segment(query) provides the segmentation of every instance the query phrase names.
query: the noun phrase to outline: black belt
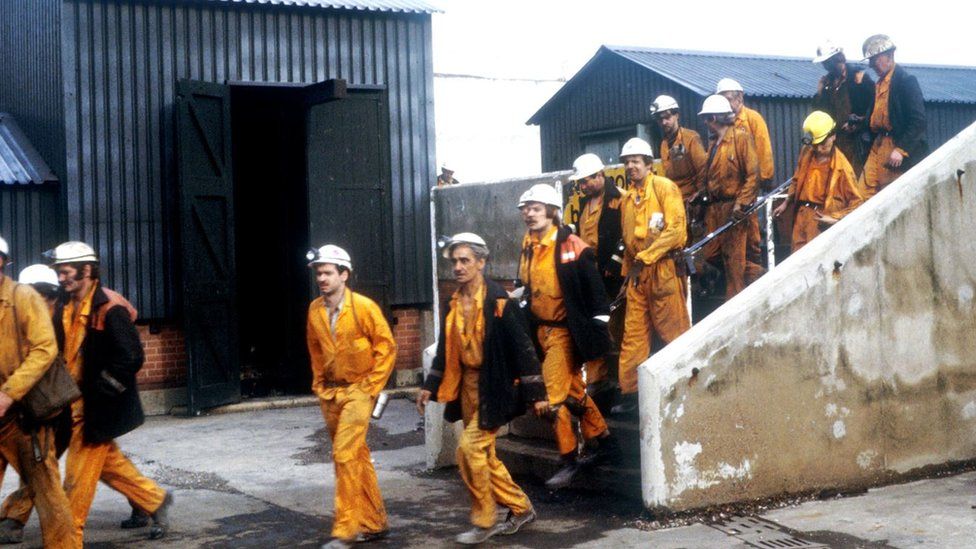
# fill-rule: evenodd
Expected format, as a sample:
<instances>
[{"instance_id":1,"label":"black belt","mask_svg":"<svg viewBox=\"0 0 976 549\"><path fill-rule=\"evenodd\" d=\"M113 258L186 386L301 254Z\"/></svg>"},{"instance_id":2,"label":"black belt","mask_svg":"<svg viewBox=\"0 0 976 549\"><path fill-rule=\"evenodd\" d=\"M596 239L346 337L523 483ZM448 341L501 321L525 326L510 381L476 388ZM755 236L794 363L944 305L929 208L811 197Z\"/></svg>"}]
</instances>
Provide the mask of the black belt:
<instances>
[{"instance_id":1,"label":"black belt","mask_svg":"<svg viewBox=\"0 0 976 549\"><path fill-rule=\"evenodd\" d=\"M536 323L542 326L561 328L565 328L568 327L566 320L558 321L550 321L546 320L536 319Z\"/></svg>"},{"instance_id":2,"label":"black belt","mask_svg":"<svg viewBox=\"0 0 976 549\"><path fill-rule=\"evenodd\" d=\"M822 204L816 203L808 201L801 201L797 201L799 206L804 206L816 210L821 209L825 206Z\"/></svg>"},{"instance_id":3,"label":"black belt","mask_svg":"<svg viewBox=\"0 0 976 549\"><path fill-rule=\"evenodd\" d=\"M723 198L717 197L710 195L708 199L710 203L725 203L734 201L738 198L734 196L732 197L727 197Z\"/></svg>"},{"instance_id":4,"label":"black belt","mask_svg":"<svg viewBox=\"0 0 976 549\"><path fill-rule=\"evenodd\" d=\"M339 388L348 387L354 384L350 382L340 382L330 381L325 383L326 388Z\"/></svg>"}]
</instances>

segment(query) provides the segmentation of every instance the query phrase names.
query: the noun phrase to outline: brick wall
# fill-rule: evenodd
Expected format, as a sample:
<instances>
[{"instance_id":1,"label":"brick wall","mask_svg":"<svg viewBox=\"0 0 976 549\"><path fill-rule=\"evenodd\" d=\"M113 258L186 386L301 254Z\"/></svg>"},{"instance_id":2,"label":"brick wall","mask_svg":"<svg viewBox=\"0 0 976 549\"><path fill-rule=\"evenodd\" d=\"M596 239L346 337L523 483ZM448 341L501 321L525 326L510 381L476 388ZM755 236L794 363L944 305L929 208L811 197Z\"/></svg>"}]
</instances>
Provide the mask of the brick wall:
<instances>
[{"instance_id":1,"label":"brick wall","mask_svg":"<svg viewBox=\"0 0 976 549\"><path fill-rule=\"evenodd\" d=\"M398 347L398 353L395 367L399 370L422 368L422 358L421 354L423 350L422 334L423 330L421 315L421 309L393 309L393 315L396 323L391 327Z\"/></svg>"},{"instance_id":2,"label":"brick wall","mask_svg":"<svg viewBox=\"0 0 976 549\"><path fill-rule=\"evenodd\" d=\"M158 389L185 386L187 377L187 360L182 330L175 326L163 326L156 334L150 333L149 326L141 325L137 327L145 352L145 363L138 375L137 380L141 389Z\"/></svg>"}]
</instances>

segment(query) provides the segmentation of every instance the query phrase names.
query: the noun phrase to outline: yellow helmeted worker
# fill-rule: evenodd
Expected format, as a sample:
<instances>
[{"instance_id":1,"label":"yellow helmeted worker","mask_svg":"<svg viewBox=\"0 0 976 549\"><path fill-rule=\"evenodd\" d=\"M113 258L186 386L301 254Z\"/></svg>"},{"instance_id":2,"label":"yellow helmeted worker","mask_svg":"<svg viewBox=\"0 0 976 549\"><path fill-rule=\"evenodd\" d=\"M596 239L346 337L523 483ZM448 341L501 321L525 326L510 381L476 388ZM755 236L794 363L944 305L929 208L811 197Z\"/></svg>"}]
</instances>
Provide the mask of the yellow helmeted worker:
<instances>
[{"instance_id":1,"label":"yellow helmeted worker","mask_svg":"<svg viewBox=\"0 0 976 549\"><path fill-rule=\"evenodd\" d=\"M359 541L368 541L385 537L388 532L387 516L366 442L366 435L374 403L384 387L393 369L396 357L396 345L389 326L378 305L370 299L347 288L346 284L352 270L351 258L345 250L334 245L326 245L309 253L309 267L313 270L321 295L310 303L307 326L307 343L311 361L313 393L318 397L332 443L332 455L336 477L334 521L331 534L333 539L322 547L343 548Z\"/></svg>"},{"instance_id":2,"label":"yellow helmeted worker","mask_svg":"<svg viewBox=\"0 0 976 549\"><path fill-rule=\"evenodd\" d=\"M744 105L744 90L740 83L730 78L723 78L717 83L716 94L726 97L735 115L735 126L746 131L753 137L758 163L757 192L761 192L774 179L775 167L768 127L760 113ZM762 239L757 212L747 220L748 225L746 255L748 261L745 276L745 285L750 284L765 273L761 251Z\"/></svg>"},{"instance_id":3,"label":"yellow helmeted worker","mask_svg":"<svg viewBox=\"0 0 976 549\"><path fill-rule=\"evenodd\" d=\"M423 416L428 400L445 403L444 420L451 422L462 420L464 427L456 453L459 470L472 502L470 518L473 528L457 536L456 541L462 544L478 544L495 535L511 535L537 517L531 502L496 455L495 442L498 429L524 413L529 405L538 416L549 410L539 363L522 314L500 285L484 277L484 270L489 254L487 243L474 233L459 233L451 238L443 255L451 261L453 275L459 286L452 297L443 321L435 359L417 399L418 410ZM508 509L507 518L499 523L495 508L499 505Z\"/></svg>"},{"instance_id":4,"label":"yellow helmeted worker","mask_svg":"<svg viewBox=\"0 0 976 549\"><path fill-rule=\"evenodd\" d=\"M630 186L622 206L622 224L625 247L624 266L627 307L619 367L619 381L621 389L621 403L613 408L614 415L634 415L637 411L638 365L650 356L653 334L657 334L665 343L669 343L690 328L690 320L686 309L682 283L676 273L675 262L669 254L682 249L687 239L685 210L680 189L671 180L652 174L653 153L649 143L634 137L624 144L620 155Z\"/></svg>"},{"instance_id":5,"label":"yellow helmeted worker","mask_svg":"<svg viewBox=\"0 0 976 549\"><path fill-rule=\"evenodd\" d=\"M5 239L0 238L0 379L0 453L2 464L0 479L8 463L13 466L35 495L44 547L51 548L81 548L81 543L74 538L69 502L62 488L54 448L54 433L51 425L39 425L29 432L10 409L14 404L24 398L45 373L57 354L57 346L49 310L44 301L30 286L17 284L2 272L10 262L10 249Z\"/></svg>"},{"instance_id":6,"label":"yellow helmeted worker","mask_svg":"<svg viewBox=\"0 0 976 549\"><path fill-rule=\"evenodd\" d=\"M803 128L806 144L801 152L797 168L788 192L788 198L775 210L774 215L778 217L790 207L794 207L794 222L792 234L792 252L797 251L815 237L852 211L864 201L858 188L853 168L836 143L836 123L826 112L814 111L804 121Z\"/></svg>"},{"instance_id":7,"label":"yellow helmeted worker","mask_svg":"<svg viewBox=\"0 0 976 549\"><path fill-rule=\"evenodd\" d=\"M593 400L587 395L582 370L583 363L604 357L609 349L609 301L597 267L594 250L573 234L571 228L560 225L561 196L552 185L536 184L520 196L517 204L528 231L523 239L519 273L522 284L522 305L529 319L530 332L543 356L542 371L550 406L555 436L563 467L545 483L549 489L559 489L570 485L584 462L591 463L616 455L616 446L603 417ZM596 448L582 460L578 455L579 444L571 416L578 417L583 440Z\"/></svg>"},{"instance_id":8,"label":"yellow helmeted worker","mask_svg":"<svg viewBox=\"0 0 976 549\"><path fill-rule=\"evenodd\" d=\"M81 242L66 242L45 254L51 259L65 298L56 305L54 323L60 349L69 371L81 387L82 398L71 405L72 434L67 450L65 484L75 524L75 540L79 545L83 542L84 528L98 482L102 480L127 497L132 504L153 517L149 539L163 538L169 527L168 511L174 497L152 480L142 475L113 440L135 429L145 421L135 376L144 363L143 347L134 323L138 313L124 297L102 285L98 257L90 246Z\"/></svg>"},{"instance_id":9,"label":"yellow helmeted worker","mask_svg":"<svg viewBox=\"0 0 976 549\"><path fill-rule=\"evenodd\" d=\"M730 220L741 221L708 243L702 250L704 260L713 260L720 255L724 266L727 299L739 293L747 284L746 272L762 268L748 259L746 249L749 227L744 218L749 207L755 203L757 191L758 161L752 136L744 130L734 125L735 116L727 99L720 95L712 95L705 99L699 115L707 126L712 137L709 146L709 164L706 170L704 187L709 199L705 217L706 231L710 233Z\"/></svg>"}]
</instances>

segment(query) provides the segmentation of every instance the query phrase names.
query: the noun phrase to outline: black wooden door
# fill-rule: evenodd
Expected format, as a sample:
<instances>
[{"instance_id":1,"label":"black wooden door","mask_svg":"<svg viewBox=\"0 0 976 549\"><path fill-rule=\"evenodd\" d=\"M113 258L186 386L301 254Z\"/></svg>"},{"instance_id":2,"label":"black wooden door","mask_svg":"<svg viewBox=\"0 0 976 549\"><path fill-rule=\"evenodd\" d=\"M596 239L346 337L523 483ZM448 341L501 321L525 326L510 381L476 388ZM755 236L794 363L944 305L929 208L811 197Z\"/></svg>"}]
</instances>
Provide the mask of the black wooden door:
<instances>
[{"instance_id":1,"label":"black wooden door","mask_svg":"<svg viewBox=\"0 0 976 549\"><path fill-rule=\"evenodd\" d=\"M392 222L391 218L388 115L383 91L378 89L349 89L344 98L310 105L307 121L307 147L310 245L317 247L327 243L333 243L347 250L352 258L354 272L349 286L373 299L385 308L389 305L392 274L391 246Z\"/></svg>"},{"instance_id":2,"label":"black wooden door","mask_svg":"<svg viewBox=\"0 0 976 549\"><path fill-rule=\"evenodd\" d=\"M240 400L240 369L238 357L233 186L230 135L230 100L228 86L204 82L181 80L178 84L177 110L178 158L181 242L178 252L182 260L183 302L184 326L188 359L188 407L191 415L204 409Z\"/></svg>"}]
</instances>

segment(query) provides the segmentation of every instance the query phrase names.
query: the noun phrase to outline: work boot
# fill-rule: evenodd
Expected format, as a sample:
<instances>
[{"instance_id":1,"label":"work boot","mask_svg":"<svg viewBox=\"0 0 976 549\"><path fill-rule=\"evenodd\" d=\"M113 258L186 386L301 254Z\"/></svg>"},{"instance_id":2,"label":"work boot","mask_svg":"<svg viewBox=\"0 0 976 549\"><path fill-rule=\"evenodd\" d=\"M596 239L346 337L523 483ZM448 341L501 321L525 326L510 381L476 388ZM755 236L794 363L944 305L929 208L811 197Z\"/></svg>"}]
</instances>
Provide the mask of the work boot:
<instances>
[{"instance_id":1,"label":"work boot","mask_svg":"<svg viewBox=\"0 0 976 549\"><path fill-rule=\"evenodd\" d=\"M621 403L615 406L611 410L611 415L627 418L636 418L639 413L639 408L638 404L637 393L627 394L621 395Z\"/></svg>"},{"instance_id":2,"label":"work boot","mask_svg":"<svg viewBox=\"0 0 976 549\"><path fill-rule=\"evenodd\" d=\"M14 519L9 518L0 519L0 544L15 544L23 542L23 534L24 524Z\"/></svg>"},{"instance_id":3,"label":"work boot","mask_svg":"<svg viewBox=\"0 0 976 549\"><path fill-rule=\"evenodd\" d=\"M610 434L606 436L598 438L591 441L595 443L594 447L587 450L579 459L581 466L585 467L589 467L612 461L618 459L620 455L620 448L619 443L614 435Z\"/></svg>"},{"instance_id":4,"label":"work boot","mask_svg":"<svg viewBox=\"0 0 976 549\"><path fill-rule=\"evenodd\" d=\"M516 514L509 510L507 517L498 534L505 535L511 535L517 533L521 527L533 521L538 517L533 507L529 509L529 510L521 514Z\"/></svg>"},{"instance_id":5,"label":"work boot","mask_svg":"<svg viewBox=\"0 0 976 549\"><path fill-rule=\"evenodd\" d=\"M149 532L149 540L155 540L164 537L169 530L170 524L168 513L174 499L171 492L167 491L163 501L159 508L152 514L153 524Z\"/></svg>"},{"instance_id":6,"label":"work boot","mask_svg":"<svg viewBox=\"0 0 976 549\"><path fill-rule=\"evenodd\" d=\"M364 543L376 541L384 539L389 536L389 529L373 532L362 532L356 535L355 541L358 543Z\"/></svg>"},{"instance_id":7,"label":"work boot","mask_svg":"<svg viewBox=\"0 0 976 549\"><path fill-rule=\"evenodd\" d=\"M129 518L121 521L120 526L121 529L133 529L145 527L149 525L150 517L148 514L133 505L131 509L131 514Z\"/></svg>"},{"instance_id":8,"label":"work boot","mask_svg":"<svg viewBox=\"0 0 976 549\"><path fill-rule=\"evenodd\" d=\"M352 547L352 543L348 541L338 538L333 538L319 548L321 549L347 549Z\"/></svg>"},{"instance_id":9,"label":"work boot","mask_svg":"<svg viewBox=\"0 0 976 549\"><path fill-rule=\"evenodd\" d=\"M549 479L545 483L546 488L550 490L557 490L565 488L571 484L581 467L575 453L569 453L561 457L565 465Z\"/></svg>"},{"instance_id":10,"label":"work boot","mask_svg":"<svg viewBox=\"0 0 976 549\"><path fill-rule=\"evenodd\" d=\"M455 538L456 542L463 545L476 545L484 542L494 535L502 533L506 528L506 523L500 523L488 528L474 527L468 531L460 534Z\"/></svg>"}]
</instances>

